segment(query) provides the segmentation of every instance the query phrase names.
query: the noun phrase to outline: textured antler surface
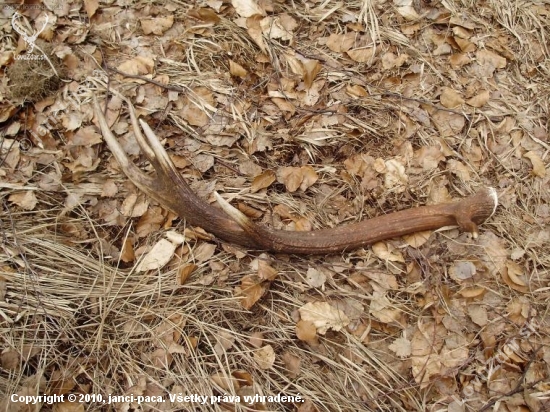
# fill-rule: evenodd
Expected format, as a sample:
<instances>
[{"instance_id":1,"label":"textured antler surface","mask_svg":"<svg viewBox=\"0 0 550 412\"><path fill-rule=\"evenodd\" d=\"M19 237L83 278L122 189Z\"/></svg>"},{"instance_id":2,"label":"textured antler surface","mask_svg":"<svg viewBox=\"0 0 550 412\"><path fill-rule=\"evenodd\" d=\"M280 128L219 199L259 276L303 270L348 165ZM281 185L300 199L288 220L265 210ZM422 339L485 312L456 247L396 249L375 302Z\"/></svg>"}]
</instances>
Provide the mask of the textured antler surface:
<instances>
[{"instance_id":1,"label":"textured antler surface","mask_svg":"<svg viewBox=\"0 0 550 412\"><path fill-rule=\"evenodd\" d=\"M221 209L213 206L199 198L191 189L176 169L162 145L149 126L142 120L137 120L133 106L127 101L132 124L138 144L156 171L155 177L146 175L132 163L110 130L97 101L94 98L94 108L104 139L126 175L136 186L167 208L173 211L193 225L200 226L223 240L250 248L288 253L307 254L329 253L361 247L378 241L424 230L434 230L444 226L457 225L463 230L471 232L477 237L477 225L482 223L494 213L498 204L497 192L492 188L486 188L471 196L456 202L408 209L380 216L360 222L333 228L302 232L278 230L257 224L232 206L216 193L215 194ZM139 124L143 129L145 136L141 133Z\"/></svg>"}]
</instances>

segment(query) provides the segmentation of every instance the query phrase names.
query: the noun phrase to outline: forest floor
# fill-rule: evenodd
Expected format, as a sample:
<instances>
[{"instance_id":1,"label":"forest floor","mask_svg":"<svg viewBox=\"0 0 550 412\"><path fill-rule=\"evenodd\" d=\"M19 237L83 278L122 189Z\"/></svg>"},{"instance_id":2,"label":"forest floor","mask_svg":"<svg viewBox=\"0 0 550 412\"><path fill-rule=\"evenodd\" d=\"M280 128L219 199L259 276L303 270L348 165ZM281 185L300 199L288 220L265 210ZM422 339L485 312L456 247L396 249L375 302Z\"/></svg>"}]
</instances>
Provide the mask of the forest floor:
<instances>
[{"instance_id":1,"label":"forest floor","mask_svg":"<svg viewBox=\"0 0 550 412\"><path fill-rule=\"evenodd\" d=\"M422 1L418 0L286 1L246 0L162 1L34 0L18 7L0 6L0 219L0 411L82 410L155 411L550 411L550 134L550 3L543 1L480 0ZM496 188L500 202L495 214L480 226L477 239L453 227L382 241L368 247L325 256L299 256L257 252L223 242L167 210L136 188L125 176L103 140L92 106L94 96L107 111L107 123L132 161L148 174L154 171L139 150L123 96L129 99L162 141L176 167L199 196L215 205L215 190L258 222L290 231L333 227L402 209L456 200L489 186ZM62 402L27 404L22 396L63 395Z\"/></svg>"}]
</instances>

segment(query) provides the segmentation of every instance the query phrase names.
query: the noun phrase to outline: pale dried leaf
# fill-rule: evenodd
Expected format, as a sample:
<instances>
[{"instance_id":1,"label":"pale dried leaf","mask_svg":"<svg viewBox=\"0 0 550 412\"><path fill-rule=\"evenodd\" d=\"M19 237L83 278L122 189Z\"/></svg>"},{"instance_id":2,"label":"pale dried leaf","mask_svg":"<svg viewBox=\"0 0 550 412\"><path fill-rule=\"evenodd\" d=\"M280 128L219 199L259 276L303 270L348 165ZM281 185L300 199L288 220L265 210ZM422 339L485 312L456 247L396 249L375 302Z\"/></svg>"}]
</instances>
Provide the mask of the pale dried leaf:
<instances>
[{"instance_id":1,"label":"pale dried leaf","mask_svg":"<svg viewBox=\"0 0 550 412\"><path fill-rule=\"evenodd\" d=\"M176 245L169 241L165 239L160 239L153 247L144 257L137 266L136 271L140 272L157 269L161 268L167 264L173 256L176 248Z\"/></svg>"},{"instance_id":2,"label":"pale dried leaf","mask_svg":"<svg viewBox=\"0 0 550 412\"><path fill-rule=\"evenodd\" d=\"M20 207L25 210L32 210L37 206L38 200L33 190L27 190L23 192L17 192L12 194L8 197L8 201L12 202Z\"/></svg>"},{"instance_id":3,"label":"pale dried leaf","mask_svg":"<svg viewBox=\"0 0 550 412\"><path fill-rule=\"evenodd\" d=\"M252 0L231 0L231 3L235 9L236 12L242 17L250 17L254 15L265 15L265 11L260 7L256 1Z\"/></svg>"},{"instance_id":4,"label":"pale dried leaf","mask_svg":"<svg viewBox=\"0 0 550 412\"><path fill-rule=\"evenodd\" d=\"M295 331L296 329L296 335L299 340L306 342L312 342L316 339L317 333L317 329L314 323L310 321L300 320L296 323Z\"/></svg>"},{"instance_id":5,"label":"pale dried leaf","mask_svg":"<svg viewBox=\"0 0 550 412\"><path fill-rule=\"evenodd\" d=\"M244 67L237 63L232 60L229 60L230 70L231 75L236 77L245 78L248 74L247 70Z\"/></svg>"},{"instance_id":6,"label":"pale dried leaf","mask_svg":"<svg viewBox=\"0 0 550 412\"><path fill-rule=\"evenodd\" d=\"M473 107L479 108L483 106L488 102L490 98L490 94L488 90L483 90L475 96L467 100L466 103L467 104Z\"/></svg>"},{"instance_id":7,"label":"pale dried leaf","mask_svg":"<svg viewBox=\"0 0 550 412\"><path fill-rule=\"evenodd\" d=\"M194 257L196 261L200 263L205 262L212 258L214 254L216 249L216 245L214 244L204 242L199 245L194 251Z\"/></svg>"},{"instance_id":8,"label":"pale dried leaf","mask_svg":"<svg viewBox=\"0 0 550 412\"><path fill-rule=\"evenodd\" d=\"M483 327L487 324L488 320L487 311L484 306L478 305L468 305L467 307L468 313L472 321L479 326Z\"/></svg>"},{"instance_id":9,"label":"pale dried leaf","mask_svg":"<svg viewBox=\"0 0 550 412\"><path fill-rule=\"evenodd\" d=\"M273 348L271 345L267 345L255 351L254 352L254 359L260 369L266 370L271 369L275 361L275 353Z\"/></svg>"},{"instance_id":10,"label":"pale dried leaf","mask_svg":"<svg viewBox=\"0 0 550 412\"><path fill-rule=\"evenodd\" d=\"M449 274L452 279L458 282L462 282L473 277L476 273L476 267L472 262L468 261L454 261L449 270Z\"/></svg>"},{"instance_id":11,"label":"pale dried leaf","mask_svg":"<svg viewBox=\"0 0 550 412\"><path fill-rule=\"evenodd\" d=\"M384 292L379 292L375 291L372 298L371 303L369 307L369 313L381 322L384 323L392 323L398 321L401 315L400 311L392 305L389 299Z\"/></svg>"},{"instance_id":12,"label":"pale dried leaf","mask_svg":"<svg viewBox=\"0 0 550 412\"><path fill-rule=\"evenodd\" d=\"M444 87L440 96L441 104L445 107L450 108L454 108L459 106L465 102L464 100L458 92L448 87Z\"/></svg>"},{"instance_id":13,"label":"pale dried leaf","mask_svg":"<svg viewBox=\"0 0 550 412\"><path fill-rule=\"evenodd\" d=\"M326 302L310 302L301 307L299 311L302 320L312 322L315 326L319 334L325 334L330 329L338 331L349 324L350 320L343 311L337 309Z\"/></svg>"},{"instance_id":14,"label":"pale dried leaf","mask_svg":"<svg viewBox=\"0 0 550 412\"><path fill-rule=\"evenodd\" d=\"M277 172L277 180L285 185L286 189L291 193L296 191L300 186L302 182L303 178L303 171L298 167L280 167Z\"/></svg>"},{"instance_id":15,"label":"pale dried leaf","mask_svg":"<svg viewBox=\"0 0 550 412\"><path fill-rule=\"evenodd\" d=\"M398 357L402 358L406 358L410 356L411 354L411 342L407 339L404 337L400 337L388 346L388 349L392 350Z\"/></svg>"},{"instance_id":16,"label":"pale dried leaf","mask_svg":"<svg viewBox=\"0 0 550 412\"><path fill-rule=\"evenodd\" d=\"M140 20L141 26L145 35L150 34L161 35L165 33L168 29L172 27L174 22L174 14L170 14L167 16L157 17L151 18L147 18Z\"/></svg>"},{"instance_id":17,"label":"pale dried leaf","mask_svg":"<svg viewBox=\"0 0 550 412\"><path fill-rule=\"evenodd\" d=\"M318 178L318 176L315 170L310 166L303 166L300 168L302 176L302 181L300 185L300 190L304 191L311 186L317 182Z\"/></svg>"},{"instance_id":18,"label":"pale dried leaf","mask_svg":"<svg viewBox=\"0 0 550 412\"><path fill-rule=\"evenodd\" d=\"M307 271L306 276L307 283L312 287L316 288L320 287L324 285L327 279L325 274L322 272L314 268L309 267Z\"/></svg>"},{"instance_id":19,"label":"pale dried leaf","mask_svg":"<svg viewBox=\"0 0 550 412\"><path fill-rule=\"evenodd\" d=\"M408 235L404 235L403 237L404 241L412 247L414 248L418 248L423 245L427 242L432 232L433 231L420 231L422 232L418 232Z\"/></svg>"},{"instance_id":20,"label":"pale dried leaf","mask_svg":"<svg viewBox=\"0 0 550 412\"><path fill-rule=\"evenodd\" d=\"M386 170L384 175L385 179L384 183L386 188L391 189L398 193L402 193L405 189L408 182L408 177L405 172L405 168L403 164L397 159L389 159L385 163Z\"/></svg>"},{"instance_id":21,"label":"pale dried leaf","mask_svg":"<svg viewBox=\"0 0 550 412\"><path fill-rule=\"evenodd\" d=\"M385 260L396 262L400 262L404 263L405 261L403 256L400 251L396 249L388 243L382 242L378 242L372 245L372 249L375 255L379 258Z\"/></svg>"},{"instance_id":22,"label":"pale dried leaf","mask_svg":"<svg viewBox=\"0 0 550 412\"><path fill-rule=\"evenodd\" d=\"M288 372L288 376L293 379L300 375L301 367L301 359L298 357L287 351L285 351L282 357L285 367L286 371Z\"/></svg>"},{"instance_id":23,"label":"pale dried leaf","mask_svg":"<svg viewBox=\"0 0 550 412\"><path fill-rule=\"evenodd\" d=\"M544 178L546 175L546 171L545 164L538 154L534 151L530 151L522 155L526 158L530 160L533 167L532 172L532 174L538 177Z\"/></svg>"}]
</instances>

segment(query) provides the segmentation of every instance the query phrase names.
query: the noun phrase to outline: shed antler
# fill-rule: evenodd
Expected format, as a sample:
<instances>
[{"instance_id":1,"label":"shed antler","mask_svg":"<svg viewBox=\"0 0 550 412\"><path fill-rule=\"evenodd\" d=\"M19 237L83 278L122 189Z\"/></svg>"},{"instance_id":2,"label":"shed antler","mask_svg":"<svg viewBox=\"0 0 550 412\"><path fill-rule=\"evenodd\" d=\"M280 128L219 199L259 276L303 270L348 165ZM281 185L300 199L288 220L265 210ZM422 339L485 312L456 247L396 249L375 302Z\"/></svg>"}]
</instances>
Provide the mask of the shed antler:
<instances>
[{"instance_id":1,"label":"shed antler","mask_svg":"<svg viewBox=\"0 0 550 412\"><path fill-rule=\"evenodd\" d=\"M363 221L334 228L305 232L278 230L256 224L228 203L215 192L216 197L221 209L213 206L202 200L193 192L177 170L163 147L147 123L140 119L139 123L132 104L127 100L130 116L137 142L156 171L156 176L146 175L132 163L110 130L98 102L94 98L94 108L104 139L126 175L137 187L164 206L187 220L190 224L198 226L226 241L250 248L286 253L307 254L329 253L361 247L378 241L425 230L432 230L451 225L457 225L463 230L471 232L477 237L477 226L494 214L499 201L494 188L484 188L474 195L456 202L408 209L384 215ZM139 125L143 128L145 138L141 132Z\"/></svg>"}]
</instances>

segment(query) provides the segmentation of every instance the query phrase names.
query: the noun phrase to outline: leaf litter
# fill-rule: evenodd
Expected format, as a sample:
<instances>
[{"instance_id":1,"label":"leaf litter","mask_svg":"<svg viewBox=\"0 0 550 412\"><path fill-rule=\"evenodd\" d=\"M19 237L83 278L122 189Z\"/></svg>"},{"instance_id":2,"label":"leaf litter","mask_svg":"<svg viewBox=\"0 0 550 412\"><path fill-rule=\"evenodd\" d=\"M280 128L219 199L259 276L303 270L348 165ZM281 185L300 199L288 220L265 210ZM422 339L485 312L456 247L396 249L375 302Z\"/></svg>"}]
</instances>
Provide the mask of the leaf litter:
<instances>
[{"instance_id":1,"label":"leaf litter","mask_svg":"<svg viewBox=\"0 0 550 412\"><path fill-rule=\"evenodd\" d=\"M48 76L28 82L15 64L28 45L12 31L13 9L3 9L0 21L5 46L0 53L0 191L3 200L0 263L1 386L5 394L110 394L161 395L168 402L141 404L143 411L194 408L197 404L169 400L169 393L194 393L204 395L300 394L304 403L253 403L252 410L332 411L337 410L547 410L549 339L547 308L550 272L550 193L548 120L550 5L544 3L415 1L274 3L251 0L207 1L200 6L136 2L130 7L89 1L19 10L28 29L39 30L47 15L48 23L38 37L59 77L53 79L47 63L34 66ZM106 119L128 154L143 170L152 170L138 150L125 106L116 93L106 96L107 87L129 97L154 129L182 174L202 198L213 201L213 191L225 192L248 216L279 229L304 230L334 226L414 206L452 200L488 184L497 188L501 206L475 239L451 227L390 240L336 256L302 257L262 254L222 243L156 204L129 183L103 143L91 106L92 95L107 100ZM220 401L208 410L242 410L243 404ZM1 409L20 410L7 398L1 398ZM83 410L67 401L54 409ZM126 402L120 410L138 407Z\"/></svg>"}]
</instances>

